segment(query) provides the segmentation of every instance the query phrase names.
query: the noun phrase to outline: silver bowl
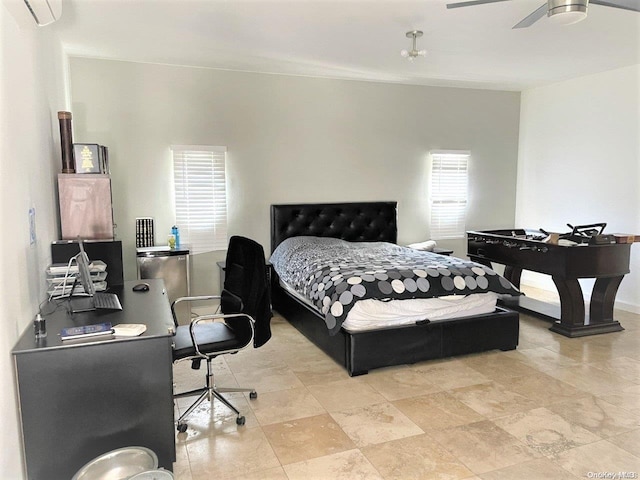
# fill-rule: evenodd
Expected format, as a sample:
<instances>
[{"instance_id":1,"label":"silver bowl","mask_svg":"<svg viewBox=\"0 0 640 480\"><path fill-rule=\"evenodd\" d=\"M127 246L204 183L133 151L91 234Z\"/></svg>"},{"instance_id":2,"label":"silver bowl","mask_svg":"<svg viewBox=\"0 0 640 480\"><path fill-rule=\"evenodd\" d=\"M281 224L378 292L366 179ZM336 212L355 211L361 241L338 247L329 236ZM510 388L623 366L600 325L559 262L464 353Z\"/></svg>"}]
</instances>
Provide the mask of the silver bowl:
<instances>
[{"instance_id":1,"label":"silver bowl","mask_svg":"<svg viewBox=\"0 0 640 480\"><path fill-rule=\"evenodd\" d=\"M133 476L128 480L173 480L174 478L173 474L167 470L161 469L156 470L152 470L140 473Z\"/></svg>"},{"instance_id":2,"label":"silver bowl","mask_svg":"<svg viewBox=\"0 0 640 480\"><path fill-rule=\"evenodd\" d=\"M126 480L135 475L158 467L158 459L156 454L150 449L143 447L125 447L108 452L96 458L85 465L73 476L72 480Z\"/></svg>"}]
</instances>

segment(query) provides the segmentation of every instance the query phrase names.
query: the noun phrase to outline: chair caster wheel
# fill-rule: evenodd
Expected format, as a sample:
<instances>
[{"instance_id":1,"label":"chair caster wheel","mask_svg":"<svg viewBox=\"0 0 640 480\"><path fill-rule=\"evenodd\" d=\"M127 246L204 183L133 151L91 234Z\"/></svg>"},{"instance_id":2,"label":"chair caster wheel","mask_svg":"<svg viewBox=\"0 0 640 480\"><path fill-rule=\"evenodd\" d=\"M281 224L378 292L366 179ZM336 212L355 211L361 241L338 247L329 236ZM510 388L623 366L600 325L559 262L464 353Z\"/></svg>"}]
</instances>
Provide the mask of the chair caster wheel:
<instances>
[{"instance_id":1,"label":"chair caster wheel","mask_svg":"<svg viewBox=\"0 0 640 480\"><path fill-rule=\"evenodd\" d=\"M186 432L188 425L185 423L181 423L177 425L177 428L178 432L182 433Z\"/></svg>"},{"instance_id":2,"label":"chair caster wheel","mask_svg":"<svg viewBox=\"0 0 640 480\"><path fill-rule=\"evenodd\" d=\"M239 425L241 426L245 424L245 417L243 416L239 416L241 417L237 417L236 421L237 425Z\"/></svg>"},{"instance_id":3,"label":"chair caster wheel","mask_svg":"<svg viewBox=\"0 0 640 480\"><path fill-rule=\"evenodd\" d=\"M253 391L249 394L250 399L256 399L258 396L257 392Z\"/></svg>"}]
</instances>

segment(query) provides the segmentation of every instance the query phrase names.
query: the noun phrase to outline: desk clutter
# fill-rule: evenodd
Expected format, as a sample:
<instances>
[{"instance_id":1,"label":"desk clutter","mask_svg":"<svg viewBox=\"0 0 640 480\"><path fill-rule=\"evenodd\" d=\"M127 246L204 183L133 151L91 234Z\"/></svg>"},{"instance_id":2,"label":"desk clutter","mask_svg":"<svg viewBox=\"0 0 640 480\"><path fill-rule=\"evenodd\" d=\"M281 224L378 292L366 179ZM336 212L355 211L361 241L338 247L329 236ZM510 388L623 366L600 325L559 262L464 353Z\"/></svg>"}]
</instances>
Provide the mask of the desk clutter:
<instances>
[{"instance_id":1,"label":"desk clutter","mask_svg":"<svg viewBox=\"0 0 640 480\"><path fill-rule=\"evenodd\" d=\"M122 286L124 282L123 273L122 248L122 241L118 240L83 240L85 250L90 260L94 263L101 261L105 263L108 274L106 280L108 288ZM52 242L51 247L51 264L62 264L66 265L71 258L79 253L79 247L77 239L72 241L62 240Z\"/></svg>"},{"instance_id":2,"label":"desk clutter","mask_svg":"<svg viewBox=\"0 0 640 480\"><path fill-rule=\"evenodd\" d=\"M62 341L106 336L109 337L132 337L139 336L147 330L146 324L120 324L113 326L109 321L95 324L63 328L60 332L60 336Z\"/></svg>"},{"instance_id":3,"label":"desk clutter","mask_svg":"<svg viewBox=\"0 0 640 480\"><path fill-rule=\"evenodd\" d=\"M103 323L88 325L63 328L60 333L61 340L73 340L96 337L109 336L113 335L114 331L110 322L103 322Z\"/></svg>"},{"instance_id":4,"label":"desk clutter","mask_svg":"<svg viewBox=\"0 0 640 480\"><path fill-rule=\"evenodd\" d=\"M81 283L78 278L79 272L78 264L74 263L70 265L67 263L53 263L46 270L46 277L48 286L47 293L50 297L66 296L71 294L71 290L74 288L73 293L76 294L86 293ZM100 260L94 260L89 265L89 269L92 282L96 291L105 291L107 288L107 267L106 263Z\"/></svg>"},{"instance_id":5,"label":"desk clutter","mask_svg":"<svg viewBox=\"0 0 640 480\"><path fill-rule=\"evenodd\" d=\"M138 336L145 332L147 328L145 324L118 324L113 327L114 335L117 337L131 337Z\"/></svg>"}]
</instances>

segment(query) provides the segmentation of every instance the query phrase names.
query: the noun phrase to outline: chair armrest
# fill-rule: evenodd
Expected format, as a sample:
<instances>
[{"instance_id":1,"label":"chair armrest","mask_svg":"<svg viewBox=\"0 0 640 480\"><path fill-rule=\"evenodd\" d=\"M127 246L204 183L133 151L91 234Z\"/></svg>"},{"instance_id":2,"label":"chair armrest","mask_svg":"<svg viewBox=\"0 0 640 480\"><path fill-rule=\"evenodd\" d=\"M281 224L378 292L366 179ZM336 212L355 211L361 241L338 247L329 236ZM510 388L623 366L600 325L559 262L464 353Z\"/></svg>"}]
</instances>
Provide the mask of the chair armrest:
<instances>
[{"instance_id":1,"label":"chair armrest","mask_svg":"<svg viewBox=\"0 0 640 480\"><path fill-rule=\"evenodd\" d=\"M194 328L198 323L205 320L213 320L229 318L246 318L251 331L251 335L246 344L241 348L244 348L252 342L255 334L255 326L254 328L255 320L247 314L241 313L235 314L219 314L201 315L191 320L189 328L191 339L195 350L198 355L203 358L208 358L207 355L200 352L198 343L196 339ZM235 351L235 349L228 352L226 351L216 352L217 355L228 353Z\"/></svg>"},{"instance_id":2,"label":"chair armrest","mask_svg":"<svg viewBox=\"0 0 640 480\"><path fill-rule=\"evenodd\" d=\"M175 300L171 303L171 311L175 326L178 327L178 322L177 317L175 311L176 304L186 301L192 302L197 301L220 300L222 296L218 295L202 295L200 296L190 296L180 297Z\"/></svg>"},{"instance_id":3,"label":"chair armrest","mask_svg":"<svg viewBox=\"0 0 640 480\"><path fill-rule=\"evenodd\" d=\"M244 307L242 299L237 295L226 289L223 289L221 293L220 299L221 311L234 312L238 313L243 311Z\"/></svg>"}]
</instances>

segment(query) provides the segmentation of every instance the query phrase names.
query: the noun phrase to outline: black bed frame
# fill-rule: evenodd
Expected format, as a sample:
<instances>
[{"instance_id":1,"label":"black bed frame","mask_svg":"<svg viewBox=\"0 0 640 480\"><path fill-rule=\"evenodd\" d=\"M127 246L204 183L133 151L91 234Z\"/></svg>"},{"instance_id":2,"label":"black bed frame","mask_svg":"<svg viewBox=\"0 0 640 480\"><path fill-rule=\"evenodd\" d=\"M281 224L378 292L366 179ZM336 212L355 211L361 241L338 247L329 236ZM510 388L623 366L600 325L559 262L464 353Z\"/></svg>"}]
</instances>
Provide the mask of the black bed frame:
<instances>
[{"instance_id":1,"label":"black bed frame","mask_svg":"<svg viewBox=\"0 0 640 480\"><path fill-rule=\"evenodd\" d=\"M516 312L498 306L494 313L466 317L440 322L385 328L372 331L350 333L342 329L335 335L331 336L321 315L291 295L280 286L277 274L272 272L272 297L273 307L298 330L337 362L344 366L351 376L365 374L371 369L395 365L410 364L425 360L496 349L511 350L517 348L519 333L519 318ZM303 204L271 205L271 252L287 237L306 235L339 238L350 241L374 241L397 242L397 202L364 202L358 203Z\"/></svg>"}]
</instances>

